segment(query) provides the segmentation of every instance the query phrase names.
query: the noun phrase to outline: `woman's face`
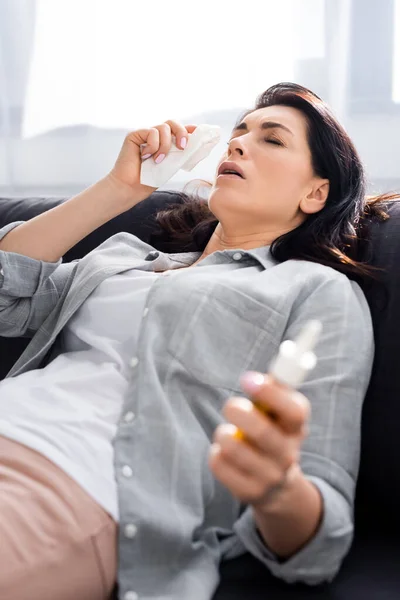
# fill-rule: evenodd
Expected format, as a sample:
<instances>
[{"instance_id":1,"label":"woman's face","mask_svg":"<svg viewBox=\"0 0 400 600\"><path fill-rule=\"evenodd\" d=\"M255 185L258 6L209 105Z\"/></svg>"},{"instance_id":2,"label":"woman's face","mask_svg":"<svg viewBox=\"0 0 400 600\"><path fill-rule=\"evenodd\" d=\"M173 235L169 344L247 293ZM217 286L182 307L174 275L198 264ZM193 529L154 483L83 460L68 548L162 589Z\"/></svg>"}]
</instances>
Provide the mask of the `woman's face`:
<instances>
[{"instance_id":1,"label":"woman's face","mask_svg":"<svg viewBox=\"0 0 400 600\"><path fill-rule=\"evenodd\" d=\"M218 165L219 169L224 161L232 162L242 171L243 177L218 175L218 170L209 198L209 207L221 224L242 234L248 233L277 232L277 235L295 228L304 221L306 215L323 209L329 190L329 182L314 175L311 162L311 155L307 140L307 122L301 111L290 107L277 105L256 110L245 117L239 126L234 130L226 152Z\"/></svg>"}]
</instances>

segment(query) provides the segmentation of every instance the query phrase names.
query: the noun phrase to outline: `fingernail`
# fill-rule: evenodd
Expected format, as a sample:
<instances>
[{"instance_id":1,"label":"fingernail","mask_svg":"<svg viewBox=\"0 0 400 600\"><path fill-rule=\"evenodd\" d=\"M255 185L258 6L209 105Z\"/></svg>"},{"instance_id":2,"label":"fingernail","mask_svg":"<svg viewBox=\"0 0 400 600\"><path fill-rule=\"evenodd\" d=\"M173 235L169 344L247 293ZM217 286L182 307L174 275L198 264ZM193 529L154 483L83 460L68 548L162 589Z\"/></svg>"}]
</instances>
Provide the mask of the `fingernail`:
<instances>
[{"instance_id":1,"label":"fingernail","mask_svg":"<svg viewBox=\"0 0 400 600\"><path fill-rule=\"evenodd\" d=\"M301 393L295 390L292 393L291 397L293 401L299 405L304 408L307 407L307 401Z\"/></svg>"},{"instance_id":2,"label":"fingernail","mask_svg":"<svg viewBox=\"0 0 400 600\"><path fill-rule=\"evenodd\" d=\"M242 375L240 379L240 383L244 391L251 394L256 393L265 382L265 378L263 374L255 372L248 372Z\"/></svg>"},{"instance_id":3,"label":"fingernail","mask_svg":"<svg viewBox=\"0 0 400 600\"><path fill-rule=\"evenodd\" d=\"M142 155L142 160L149 158L151 155L149 152L148 154Z\"/></svg>"},{"instance_id":4,"label":"fingernail","mask_svg":"<svg viewBox=\"0 0 400 600\"><path fill-rule=\"evenodd\" d=\"M182 138L181 141L181 146L184 150L185 146L186 148L187 142L186 138Z\"/></svg>"},{"instance_id":5,"label":"fingernail","mask_svg":"<svg viewBox=\"0 0 400 600\"><path fill-rule=\"evenodd\" d=\"M237 431L237 427L234 425L229 423L225 423L220 426L220 434L223 436L233 437Z\"/></svg>"},{"instance_id":6,"label":"fingernail","mask_svg":"<svg viewBox=\"0 0 400 600\"><path fill-rule=\"evenodd\" d=\"M219 453L221 448L219 444L217 443L212 443L210 447L210 453L211 455L215 455Z\"/></svg>"},{"instance_id":7,"label":"fingernail","mask_svg":"<svg viewBox=\"0 0 400 600\"><path fill-rule=\"evenodd\" d=\"M156 165L157 164L161 163L164 159L165 158L165 154L160 154L155 161Z\"/></svg>"}]
</instances>

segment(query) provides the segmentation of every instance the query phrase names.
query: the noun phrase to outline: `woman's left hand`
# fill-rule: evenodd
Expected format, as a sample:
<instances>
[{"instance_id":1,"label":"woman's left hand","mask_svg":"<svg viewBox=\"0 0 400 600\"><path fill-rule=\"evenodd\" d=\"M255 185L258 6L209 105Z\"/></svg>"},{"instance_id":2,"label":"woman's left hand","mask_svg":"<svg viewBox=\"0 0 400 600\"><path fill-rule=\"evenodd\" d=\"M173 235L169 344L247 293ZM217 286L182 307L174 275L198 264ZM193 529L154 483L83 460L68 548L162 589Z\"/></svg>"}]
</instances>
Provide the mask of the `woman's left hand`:
<instances>
[{"instance_id":1,"label":"woman's left hand","mask_svg":"<svg viewBox=\"0 0 400 600\"><path fill-rule=\"evenodd\" d=\"M214 434L214 442L210 449L209 466L215 477L223 484L243 503L259 508L267 504L284 487L291 473L297 471L301 444L307 433L307 422L310 411L309 401L301 393L280 384L267 375L256 373L247 373L241 380L243 390L252 398L253 402L243 397L230 397L223 407L223 414L228 423L219 425ZM266 410L268 414L264 414L255 405L257 403ZM240 439L240 432L244 433L244 439Z\"/></svg>"}]
</instances>

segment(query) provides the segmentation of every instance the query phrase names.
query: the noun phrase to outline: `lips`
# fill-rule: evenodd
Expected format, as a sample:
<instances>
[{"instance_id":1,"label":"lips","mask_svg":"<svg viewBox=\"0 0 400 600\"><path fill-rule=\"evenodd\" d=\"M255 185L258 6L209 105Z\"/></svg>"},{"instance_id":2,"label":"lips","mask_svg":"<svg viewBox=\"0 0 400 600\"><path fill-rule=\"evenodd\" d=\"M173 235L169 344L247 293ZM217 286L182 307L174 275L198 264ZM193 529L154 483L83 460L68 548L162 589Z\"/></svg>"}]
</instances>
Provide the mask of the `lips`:
<instances>
[{"instance_id":1,"label":"lips","mask_svg":"<svg viewBox=\"0 0 400 600\"><path fill-rule=\"evenodd\" d=\"M228 174L234 174L242 178L243 179L245 179L244 174L242 169L237 163L230 161L226 161L221 164L218 170L218 177L219 175Z\"/></svg>"}]
</instances>

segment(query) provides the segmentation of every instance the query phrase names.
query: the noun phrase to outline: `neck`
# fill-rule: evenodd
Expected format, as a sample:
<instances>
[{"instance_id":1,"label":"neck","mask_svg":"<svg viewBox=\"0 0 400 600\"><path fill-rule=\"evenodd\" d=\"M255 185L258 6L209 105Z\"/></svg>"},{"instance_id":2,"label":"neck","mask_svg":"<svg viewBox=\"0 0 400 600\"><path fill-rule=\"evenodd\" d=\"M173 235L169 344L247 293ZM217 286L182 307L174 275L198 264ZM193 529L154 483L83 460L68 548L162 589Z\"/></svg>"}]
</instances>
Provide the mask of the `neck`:
<instances>
[{"instance_id":1,"label":"neck","mask_svg":"<svg viewBox=\"0 0 400 600\"><path fill-rule=\"evenodd\" d=\"M274 240L285 232L283 231L258 232L232 235L227 234L219 222L209 241L203 253L201 258L204 258L214 252L230 249L251 249L259 247L271 245Z\"/></svg>"}]
</instances>

